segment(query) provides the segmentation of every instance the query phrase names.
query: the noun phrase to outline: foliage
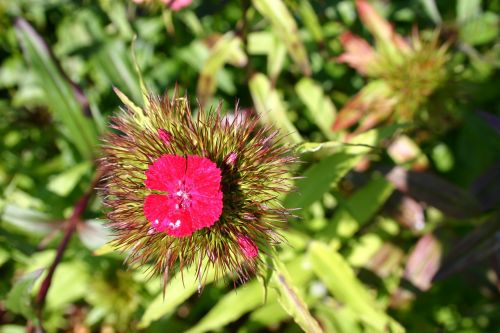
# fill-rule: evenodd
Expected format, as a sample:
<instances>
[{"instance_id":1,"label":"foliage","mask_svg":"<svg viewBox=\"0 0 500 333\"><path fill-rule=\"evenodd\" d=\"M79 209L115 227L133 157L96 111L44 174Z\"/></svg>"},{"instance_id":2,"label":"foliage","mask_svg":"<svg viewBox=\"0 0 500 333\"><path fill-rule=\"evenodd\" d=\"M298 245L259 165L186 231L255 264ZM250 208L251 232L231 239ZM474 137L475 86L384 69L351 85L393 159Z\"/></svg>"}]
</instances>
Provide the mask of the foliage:
<instances>
[{"instance_id":1,"label":"foliage","mask_svg":"<svg viewBox=\"0 0 500 333\"><path fill-rule=\"evenodd\" d=\"M491 332L500 326L499 316L500 148L500 106L498 99L500 56L499 1L461 0L354 1L286 0L196 0L179 10L160 1L154 4L125 0L0 1L0 254L0 332L31 332L42 326L46 331L249 332L259 331L360 332ZM112 237L106 227L103 198L95 195L97 173L96 162L101 156L100 139L108 130L109 119L123 104L145 106L144 89L172 95L176 83L187 96L196 96L200 107L217 109L230 115L235 105L255 110L263 124L279 127L288 147L299 154L302 162L289 171L295 178L296 191L280 198L285 208L298 208L280 233L287 242L268 257L261 254L266 274L242 284L206 274L203 287L197 280L195 265L173 276L163 291L160 277L151 274L154 262L129 270L123 263L127 256L106 245Z\"/></svg>"}]
</instances>

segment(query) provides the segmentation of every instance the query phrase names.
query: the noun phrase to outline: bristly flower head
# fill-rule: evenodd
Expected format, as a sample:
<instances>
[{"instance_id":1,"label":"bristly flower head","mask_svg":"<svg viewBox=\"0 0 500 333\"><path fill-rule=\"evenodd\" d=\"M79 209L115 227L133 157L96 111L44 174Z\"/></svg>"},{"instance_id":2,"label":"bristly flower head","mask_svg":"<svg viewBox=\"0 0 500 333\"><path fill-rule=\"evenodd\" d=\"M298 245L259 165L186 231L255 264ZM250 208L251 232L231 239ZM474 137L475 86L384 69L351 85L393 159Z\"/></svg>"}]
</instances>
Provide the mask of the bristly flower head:
<instances>
[{"instance_id":1,"label":"bristly flower head","mask_svg":"<svg viewBox=\"0 0 500 333\"><path fill-rule=\"evenodd\" d=\"M212 266L217 276L231 276L234 272L243 282L262 268L262 256L281 239L275 229L288 218L289 212L279 204L278 197L290 190L289 164L295 161L288 148L280 144L277 130L260 125L257 117L236 109L231 118L221 116L221 106L211 111L200 109L194 118L186 98L161 99L150 95L144 108L133 105L120 91L116 91L127 106L113 121L111 127L118 132L106 136L101 166L105 173L104 200L109 209L108 218L116 236L113 244L128 253L130 262L139 265L148 263L167 280L170 273L195 264L200 281L208 266Z\"/></svg>"},{"instance_id":2,"label":"bristly flower head","mask_svg":"<svg viewBox=\"0 0 500 333\"><path fill-rule=\"evenodd\" d=\"M450 90L450 75L446 65L449 59L448 43L440 44L438 30L422 36L415 27L412 39L405 39L395 31L393 26L381 16L377 12L367 0L355 0L361 21L374 37L375 45L371 45L365 40L349 31L340 36L340 41L346 51L336 59L340 62L347 63L361 74L368 77L369 83L340 110L331 129L337 131L347 129L360 122L353 134L358 134L374 127L383 121L414 123L431 128L441 128L453 120L453 107L444 107L452 104L442 92Z\"/></svg>"}]
</instances>

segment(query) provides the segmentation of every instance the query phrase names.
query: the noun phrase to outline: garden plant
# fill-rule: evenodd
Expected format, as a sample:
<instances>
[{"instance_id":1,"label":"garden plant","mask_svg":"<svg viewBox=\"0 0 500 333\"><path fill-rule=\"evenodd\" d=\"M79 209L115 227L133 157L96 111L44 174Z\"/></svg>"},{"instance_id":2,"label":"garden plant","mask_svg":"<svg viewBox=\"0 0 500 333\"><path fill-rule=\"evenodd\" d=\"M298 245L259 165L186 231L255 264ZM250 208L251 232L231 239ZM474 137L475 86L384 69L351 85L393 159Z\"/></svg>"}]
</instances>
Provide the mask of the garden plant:
<instances>
[{"instance_id":1,"label":"garden plant","mask_svg":"<svg viewBox=\"0 0 500 333\"><path fill-rule=\"evenodd\" d=\"M0 0L0 333L49 332L321 332L344 333L423 332L499 332L500 321L500 0Z\"/></svg>"}]
</instances>

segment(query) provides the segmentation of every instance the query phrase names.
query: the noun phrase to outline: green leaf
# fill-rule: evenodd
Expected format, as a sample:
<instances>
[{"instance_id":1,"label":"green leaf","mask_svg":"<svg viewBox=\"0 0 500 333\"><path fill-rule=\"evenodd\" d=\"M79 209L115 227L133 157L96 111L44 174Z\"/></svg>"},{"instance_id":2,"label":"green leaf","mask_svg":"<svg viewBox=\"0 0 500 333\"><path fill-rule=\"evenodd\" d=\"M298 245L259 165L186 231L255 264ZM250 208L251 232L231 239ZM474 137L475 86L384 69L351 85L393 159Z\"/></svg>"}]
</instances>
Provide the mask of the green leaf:
<instances>
[{"instance_id":1,"label":"green leaf","mask_svg":"<svg viewBox=\"0 0 500 333\"><path fill-rule=\"evenodd\" d=\"M303 74L308 75L312 74L306 50L300 39L297 26L295 21L283 2L282 0L253 0L252 2L261 15L268 19L271 24L274 31L285 44L291 57L299 67Z\"/></svg>"},{"instance_id":2,"label":"green leaf","mask_svg":"<svg viewBox=\"0 0 500 333\"><path fill-rule=\"evenodd\" d=\"M267 72L271 80L275 82L283 67L286 56L286 47L279 37L272 32L266 31L262 31L260 32L253 32L248 35L248 53L254 55L267 55Z\"/></svg>"},{"instance_id":3,"label":"green leaf","mask_svg":"<svg viewBox=\"0 0 500 333\"><path fill-rule=\"evenodd\" d=\"M309 0L301 0L300 3L299 10L303 20L304 24L307 28L313 37L316 42L323 42L323 33L317 16Z\"/></svg>"},{"instance_id":4,"label":"green leaf","mask_svg":"<svg viewBox=\"0 0 500 333\"><path fill-rule=\"evenodd\" d=\"M238 333L251 332L260 332L259 328L260 329L268 327L276 326L282 321L290 317L288 314L278 302L275 298L272 302L268 297L265 305L251 312L248 318L243 327L241 327ZM273 295L277 294L273 290Z\"/></svg>"},{"instance_id":5,"label":"green leaf","mask_svg":"<svg viewBox=\"0 0 500 333\"><path fill-rule=\"evenodd\" d=\"M0 327L0 333L25 333L26 331L26 327L22 325L17 325L5 324Z\"/></svg>"},{"instance_id":6,"label":"green leaf","mask_svg":"<svg viewBox=\"0 0 500 333\"><path fill-rule=\"evenodd\" d=\"M442 20L441 16L437 7L435 0L420 0L425 10L435 24L441 24Z\"/></svg>"},{"instance_id":7,"label":"green leaf","mask_svg":"<svg viewBox=\"0 0 500 333\"><path fill-rule=\"evenodd\" d=\"M285 200L285 206L290 208L297 207L304 209L316 201L322 198L323 195L330 190L331 186L336 184L361 158L361 156L343 153L339 153L327 157L307 169L304 173L303 178L296 181L297 191L289 194Z\"/></svg>"},{"instance_id":8,"label":"green leaf","mask_svg":"<svg viewBox=\"0 0 500 333\"><path fill-rule=\"evenodd\" d=\"M148 328L152 322L159 319L164 316L170 315L177 307L185 301L199 289L201 283L197 277L197 267L193 266L181 273L177 273L167 285L165 291L165 295L159 294L146 309L139 323L139 328ZM214 280L215 275L213 270L209 269L203 281L204 284L209 284Z\"/></svg>"},{"instance_id":9,"label":"green leaf","mask_svg":"<svg viewBox=\"0 0 500 333\"><path fill-rule=\"evenodd\" d=\"M340 236L346 238L350 237L373 217L393 192L394 186L383 177L377 177L362 188L357 191L346 201L342 203L340 208L335 214L332 221L328 224L326 228L321 234L321 238L327 240Z\"/></svg>"},{"instance_id":10,"label":"green leaf","mask_svg":"<svg viewBox=\"0 0 500 333\"><path fill-rule=\"evenodd\" d=\"M305 332L323 332L323 331L316 320L311 314L307 306L298 292L298 289L291 278L285 265L275 256L273 258L274 269L272 273L270 286L274 288L278 293L278 302L281 304L283 308Z\"/></svg>"},{"instance_id":11,"label":"green leaf","mask_svg":"<svg viewBox=\"0 0 500 333\"><path fill-rule=\"evenodd\" d=\"M53 310L58 309L62 309L67 305L75 302L84 298L88 291L90 279L89 272L90 267L81 261L75 260L76 261L64 262L59 264L53 276L52 283L47 295L47 308Z\"/></svg>"},{"instance_id":12,"label":"green leaf","mask_svg":"<svg viewBox=\"0 0 500 333\"><path fill-rule=\"evenodd\" d=\"M272 46L269 50L267 62L267 72L272 81L272 82L276 82L277 79L282 70L285 63L286 57L286 46L277 36L273 35L273 42Z\"/></svg>"},{"instance_id":13,"label":"green leaf","mask_svg":"<svg viewBox=\"0 0 500 333\"><path fill-rule=\"evenodd\" d=\"M316 309L318 317L325 326L325 331L332 333L363 333L367 332L376 333L383 333L376 330L364 329L359 323L359 321L356 315L351 308L343 306L338 306L326 304L317 304Z\"/></svg>"},{"instance_id":14,"label":"green leaf","mask_svg":"<svg viewBox=\"0 0 500 333\"><path fill-rule=\"evenodd\" d=\"M23 315L27 319L32 320L36 320L35 312L33 307L31 303L31 291L35 283L42 273L44 269L38 269L27 274L17 281L9 292L5 301L5 307L11 312Z\"/></svg>"},{"instance_id":15,"label":"green leaf","mask_svg":"<svg viewBox=\"0 0 500 333\"><path fill-rule=\"evenodd\" d=\"M345 144L339 141L330 141L326 142L305 142L297 146L296 145L295 151L299 154L317 153L320 152L332 149L336 149L338 151L344 148Z\"/></svg>"},{"instance_id":16,"label":"green leaf","mask_svg":"<svg viewBox=\"0 0 500 333\"><path fill-rule=\"evenodd\" d=\"M479 16L471 19L465 22L460 28L459 35L461 40L472 45L479 45L488 43L494 40L499 34L499 26L500 22L498 15L491 12L487 12Z\"/></svg>"},{"instance_id":17,"label":"green leaf","mask_svg":"<svg viewBox=\"0 0 500 333\"><path fill-rule=\"evenodd\" d=\"M89 172L91 168L90 162L84 162L74 166L70 168L64 172L50 179L47 185L47 189L52 192L62 197L66 197L76 186L79 182L83 176Z\"/></svg>"},{"instance_id":18,"label":"green leaf","mask_svg":"<svg viewBox=\"0 0 500 333\"><path fill-rule=\"evenodd\" d=\"M259 281L254 280L230 292L220 299L210 310L197 324L187 331L187 333L194 333L212 331L218 328L220 328L238 319L244 314L255 309L260 305L264 303L264 297L263 288Z\"/></svg>"},{"instance_id":19,"label":"green leaf","mask_svg":"<svg viewBox=\"0 0 500 333\"><path fill-rule=\"evenodd\" d=\"M377 308L377 304L372 298L368 291L357 278L354 272L341 255L334 251L325 244L316 241L310 244L309 254L313 269L316 274L327 287L330 292L337 300L353 310L361 321L380 331L401 332L405 330L396 322L382 311Z\"/></svg>"},{"instance_id":20,"label":"green leaf","mask_svg":"<svg viewBox=\"0 0 500 333\"><path fill-rule=\"evenodd\" d=\"M392 184L383 177L377 177L351 196L345 205L351 214L360 224L364 224L369 221L385 202L392 193L394 188Z\"/></svg>"},{"instance_id":21,"label":"green leaf","mask_svg":"<svg viewBox=\"0 0 500 333\"><path fill-rule=\"evenodd\" d=\"M299 81L295 87L295 91L309 112L314 122L328 139L333 139L337 137L333 131L332 126L335 118L336 110L330 98L325 95L321 86L309 78L304 78Z\"/></svg>"},{"instance_id":22,"label":"green leaf","mask_svg":"<svg viewBox=\"0 0 500 333\"><path fill-rule=\"evenodd\" d=\"M230 32L219 39L211 51L202 68L200 74L197 87L197 94L201 104L204 105L215 92L217 85L217 75L223 67L225 63L231 62L236 65L241 66L245 65L248 60L242 49L242 44L241 39Z\"/></svg>"},{"instance_id":23,"label":"green leaf","mask_svg":"<svg viewBox=\"0 0 500 333\"><path fill-rule=\"evenodd\" d=\"M271 85L267 77L261 73L257 73L250 79L249 86L254 104L257 111L264 121L275 125L280 129L282 134L286 135L285 139L292 143L299 143L304 141L298 131L290 120L288 116L284 105L276 90Z\"/></svg>"},{"instance_id":24,"label":"green leaf","mask_svg":"<svg viewBox=\"0 0 500 333\"><path fill-rule=\"evenodd\" d=\"M23 19L17 19L15 28L18 38L23 48L23 52L26 58L36 72L39 83L45 93L46 103L54 113L55 117L63 124L62 131L69 141L73 143L78 150L82 157L90 160L94 158L95 150L97 146L97 134L96 129L92 121L84 116L82 108L77 99L74 91L69 83L59 69L55 61L51 56L50 52L43 40L31 26L28 22Z\"/></svg>"},{"instance_id":25,"label":"green leaf","mask_svg":"<svg viewBox=\"0 0 500 333\"><path fill-rule=\"evenodd\" d=\"M0 269L8 260L9 262L10 257L10 253L5 249L4 248L0 248Z\"/></svg>"},{"instance_id":26,"label":"green leaf","mask_svg":"<svg viewBox=\"0 0 500 333\"><path fill-rule=\"evenodd\" d=\"M137 74L134 70L134 65L133 60L129 55L130 53L122 40L111 40L101 44L101 47L94 54L94 60L101 72L105 74L105 79L109 81L109 84L117 87L124 91L137 103L143 101L141 85L140 80Z\"/></svg>"},{"instance_id":27,"label":"green leaf","mask_svg":"<svg viewBox=\"0 0 500 333\"><path fill-rule=\"evenodd\" d=\"M472 18L479 16L481 12L481 4L482 0L457 0L456 5L456 11L457 21L462 23Z\"/></svg>"},{"instance_id":28,"label":"green leaf","mask_svg":"<svg viewBox=\"0 0 500 333\"><path fill-rule=\"evenodd\" d=\"M113 1L99 1L104 10L118 30L123 38L127 40L131 39L133 35L133 32L124 3Z\"/></svg>"}]
</instances>

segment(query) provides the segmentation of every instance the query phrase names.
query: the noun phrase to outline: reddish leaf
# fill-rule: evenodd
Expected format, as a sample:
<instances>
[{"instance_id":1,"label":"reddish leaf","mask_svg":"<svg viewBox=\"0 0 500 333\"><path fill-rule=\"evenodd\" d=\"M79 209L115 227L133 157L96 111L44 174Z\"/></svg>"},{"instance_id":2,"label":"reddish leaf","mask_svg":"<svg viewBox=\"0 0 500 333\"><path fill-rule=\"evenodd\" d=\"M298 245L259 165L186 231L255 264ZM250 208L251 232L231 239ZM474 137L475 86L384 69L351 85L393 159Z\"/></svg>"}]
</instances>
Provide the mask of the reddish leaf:
<instances>
[{"instance_id":1,"label":"reddish leaf","mask_svg":"<svg viewBox=\"0 0 500 333\"><path fill-rule=\"evenodd\" d=\"M346 52L342 54L338 57L336 59L338 62L345 63L357 70L360 74L367 75L369 71L368 69L369 64L375 60L375 53L372 47L368 43L367 41L356 35L350 32L345 32L340 36L340 40Z\"/></svg>"}]
</instances>

